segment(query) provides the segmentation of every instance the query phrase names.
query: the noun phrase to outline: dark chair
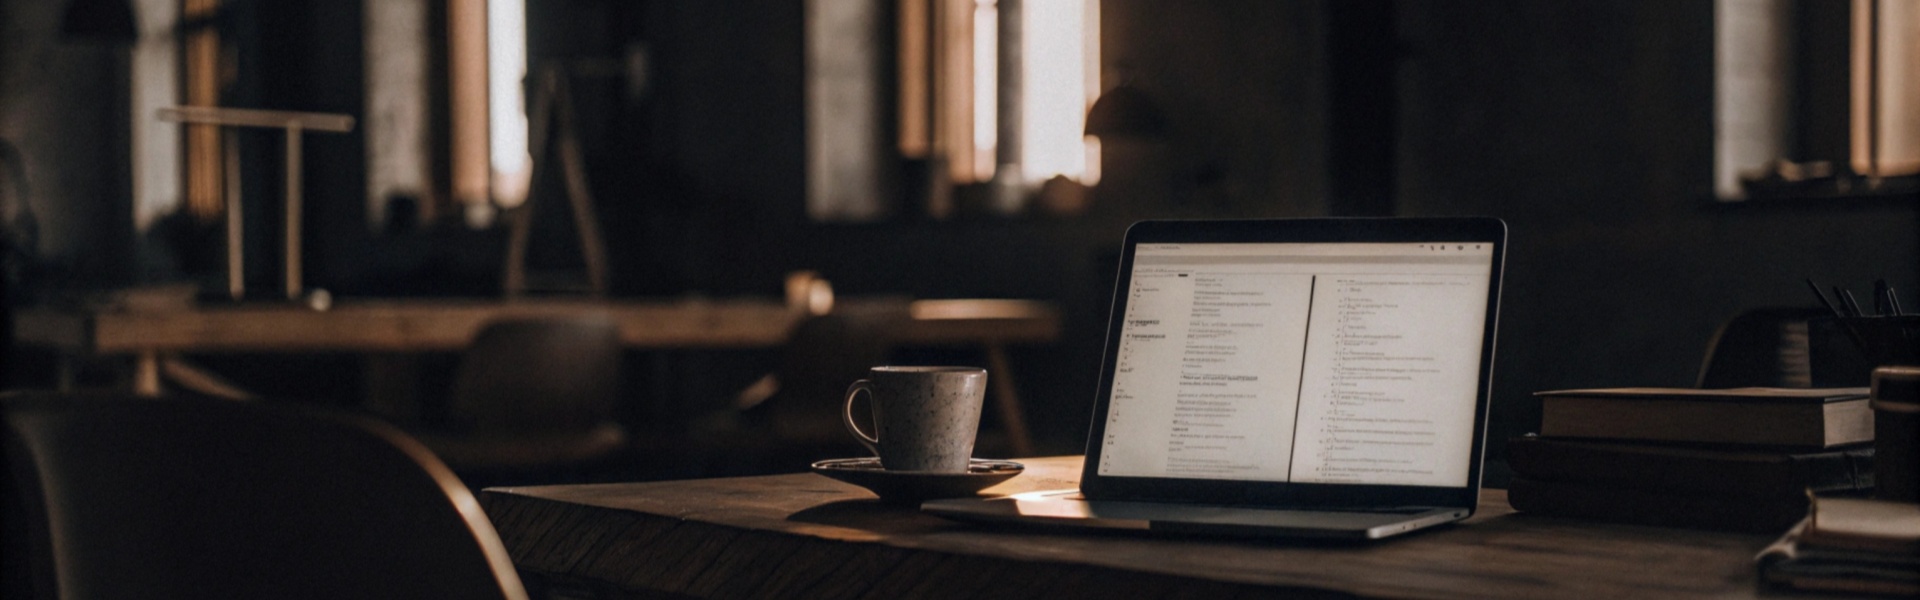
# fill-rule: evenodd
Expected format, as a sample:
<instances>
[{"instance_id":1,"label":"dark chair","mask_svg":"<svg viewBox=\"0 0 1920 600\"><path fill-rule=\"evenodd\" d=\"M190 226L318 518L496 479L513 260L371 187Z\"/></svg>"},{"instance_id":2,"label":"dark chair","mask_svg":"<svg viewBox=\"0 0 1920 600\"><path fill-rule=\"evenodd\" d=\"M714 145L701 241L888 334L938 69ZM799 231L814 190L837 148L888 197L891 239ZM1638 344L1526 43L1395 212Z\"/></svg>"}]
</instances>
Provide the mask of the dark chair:
<instances>
[{"instance_id":1,"label":"dark chair","mask_svg":"<svg viewBox=\"0 0 1920 600\"><path fill-rule=\"evenodd\" d=\"M866 376L870 367L889 363L900 326L910 317L906 300L836 308L834 312L809 318L799 323L779 351L773 371L743 391L735 398L735 429L715 437L719 463L711 473L717 475L735 475L805 470L808 464L819 459L862 456L870 453L846 432L841 417L845 391L852 382Z\"/></svg>"},{"instance_id":2,"label":"dark chair","mask_svg":"<svg viewBox=\"0 0 1920 600\"><path fill-rule=\"evenodd\" d=\"M415 431L424 443L458 472L487 474L508 477L576 467L613 455L628 446L628 433L614 418L620 388L621 344L617 325L604 319L504 320L484 327L459 362L441 425Z\"/></svg>"},{"instance_id":3,"label":"dark chair","mask_svg":"<svg viewBox=\"0 0 1920 600\"><path fill-rule=\"evenodd\" d=\"M13 527L29 538L8 541L9 550L30 553L28 573L36 596L70 598L527 598L506 551L473 495L424 447L391 427L373 421L264 402L243 403L205 399L146 399L123 395L68 395L41 393L3 397L8 457L25 527Z\"/></svg>"},{"instance_id":4,"label":"dark chair","mask_svg":"<svg viewBox=\"0 0 1920 600\"><path fill-rule=\"evenodd\" d=\"M1809 354L1808 321L1829 313L1818 309L1798 308L1761 308L1744 311L1723 324L1710 343L1696 384L1698 388L1782 387L1804 388L1812 386Z\"/></svg>"}]
</instances>

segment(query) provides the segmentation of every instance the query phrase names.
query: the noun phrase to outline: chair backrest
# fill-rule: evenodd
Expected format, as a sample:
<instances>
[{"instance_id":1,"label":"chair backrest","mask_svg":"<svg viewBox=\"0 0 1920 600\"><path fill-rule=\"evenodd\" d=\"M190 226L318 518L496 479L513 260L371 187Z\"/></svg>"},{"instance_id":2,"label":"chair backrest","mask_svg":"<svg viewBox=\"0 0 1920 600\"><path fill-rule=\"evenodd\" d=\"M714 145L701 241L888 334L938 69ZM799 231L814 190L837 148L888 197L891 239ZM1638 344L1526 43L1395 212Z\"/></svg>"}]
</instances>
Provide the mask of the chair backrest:
<instances>
[{"instance_id":1,"label":"chair backrest","mask_svg":"<svg viewBox=\"0 0 1920 600\"><path fill-rule=\"evenodd\" d=\"M620 386L621 341L616 323L598 319L504 320L485 326L459 362L448 407L454 426L474 432L560 431L585 431L612 419Z\"/></svg>"},{"instance_id":2,"label":"chair backrest","mask_svg":"<svg viewBox=\"0 0 1920 600\"><path fill-rule=\"evenodd\" d=\"M866 376L870 367L888 364L900 326L909 319L908 304L904 301L835 308L834 312L809 318L797 325L779 354L773 375L778 391L751 408L752 419L769 423L775 434L792 440L827 441L847 444L857 450L841 424L842 404L845 392L852 382Z\"/></svg>"},{"instance_id":3,"label":"chair backrest","mask_svg":"<svg viewBox=\"0 0 1920 600\"><path fill-rule=\"evenodd\" d=\"M145 399L124 395L83 395L42 393L2 397L11 470L40 526L31 528L49 553L53 580L62 598L526 598L526 593L499 538L471 493L421 445L392 428L372 421L294 407L200 399Z\"/></svg>"},{"instance_id":4,"label":"chair backrest","mask_svg":"<svg viewBox=\"0 0 1920 600\"><path fill-rule=\"evenodd\" d=\"M1758 308L1742 312L1723 324L1709 344L1696 385L1701 388L1768 387L1808 387L1812 384L1809 356L1808 320L1827 314L1819 309L1799 308Z\"/></svg>"}]
</instances>

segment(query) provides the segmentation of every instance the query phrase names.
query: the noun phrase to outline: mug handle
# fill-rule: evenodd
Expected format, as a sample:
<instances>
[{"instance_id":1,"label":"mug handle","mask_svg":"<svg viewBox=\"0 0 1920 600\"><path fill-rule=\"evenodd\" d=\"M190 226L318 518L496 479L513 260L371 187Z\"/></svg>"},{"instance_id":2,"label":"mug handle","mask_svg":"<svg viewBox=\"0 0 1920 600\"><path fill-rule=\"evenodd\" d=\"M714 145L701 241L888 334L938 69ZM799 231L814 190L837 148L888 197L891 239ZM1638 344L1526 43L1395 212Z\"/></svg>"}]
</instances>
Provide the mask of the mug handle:
<instances>
[{"instance_id":1,"label":"mug handle","mask_svg":"<svg viewBox=\"0 0 1920 600\"><path fill-rule=\"evenodd\" d=\"M843 410L843 423L849 432L861 443L878 457L879 453L877 446L879 439L862 431L855 421L853 415L853 403L856 395L862 391L866 391L871 399L873 393L871 380L861 379L853 383L848 389Z\"/></svg>"}]
</instances>

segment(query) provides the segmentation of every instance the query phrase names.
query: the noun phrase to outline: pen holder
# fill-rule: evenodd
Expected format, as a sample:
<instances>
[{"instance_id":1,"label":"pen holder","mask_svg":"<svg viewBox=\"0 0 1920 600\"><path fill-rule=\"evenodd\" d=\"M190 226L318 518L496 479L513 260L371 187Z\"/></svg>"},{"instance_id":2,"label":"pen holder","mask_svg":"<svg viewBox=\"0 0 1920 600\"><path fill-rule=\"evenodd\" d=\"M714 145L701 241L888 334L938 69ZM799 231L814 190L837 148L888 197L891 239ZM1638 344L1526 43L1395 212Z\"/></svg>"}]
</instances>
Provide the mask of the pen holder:
<instances>
[{"instance_id":1,"label":"pen holder","mask_svg":"<svg viewBox=\"0 0 1920 600\"><path fill-rule=\"evenodd\" d=\"M1868 387L1874 368L1890 365L1920 365L1920 315L1903 316L1815 318L1808 322L1808 355L1813 387Z\"/></svg>"}]
</instances>

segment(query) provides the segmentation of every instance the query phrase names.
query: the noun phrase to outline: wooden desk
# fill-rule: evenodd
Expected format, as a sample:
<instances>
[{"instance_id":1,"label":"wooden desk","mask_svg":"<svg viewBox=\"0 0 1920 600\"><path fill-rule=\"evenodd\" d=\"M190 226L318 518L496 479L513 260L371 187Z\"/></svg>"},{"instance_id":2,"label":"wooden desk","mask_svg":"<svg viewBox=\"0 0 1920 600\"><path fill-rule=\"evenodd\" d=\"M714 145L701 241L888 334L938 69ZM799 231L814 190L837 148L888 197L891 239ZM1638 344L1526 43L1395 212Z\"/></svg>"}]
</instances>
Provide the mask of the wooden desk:
<instances>
[{"instance_id":1,"label":"wooden desk","mask_svg":"<svg viewBox=\"0 0 1920 600\"><path fill-rule=\"evenodd\" d=\"M467 347L481 328L495 320L564 317L579 318L604 317L617 323L626 346L641 349L744 349L778 347L807 313L772 299L593 300L586 299L528 299L509 301L469 300L343 301L324 311L293 303L204 304L157 311L28 309L18 312L16 339L23 344L53 347L66 355L130 355L136 357L134 389L149 395L159 394L162 357L175 353L263 352L284 353L335 351L374 353L409 353L458 350ZM898 337L901 344L920 346L975 346L985 351L996 403L1018 452L1030 452L1031 445L1006 352L1007 344L1052 342L1060 335L1059 311L1049 303L1024 300L953 299L913 301ZM850 308L886 300L841 298L840 305Z\"/></svg>"},{"instance_id":2,"label":"wooden desk","mask_svg":"<svg viewBox=\"0 0 1920 600\"><path fill-rule=\"evenodd\" d=\"M879 504L864 490L811 474L672 482L488 489L479 496L516 564L530 579L611 597L804 597L1183 598L1295 596L1457 598L1738 598L1758 596L1751 558L1774 537L1600 524L1512 513L1501 490L1484 491L1478 514L1465 523L1372 544L1330 544L1080 533L985 527L954 523L907 508ZM1079 456L1027 460L1028 472L988 491L1006 493L1076 486Z\"/></svg>"}]
</instances>

